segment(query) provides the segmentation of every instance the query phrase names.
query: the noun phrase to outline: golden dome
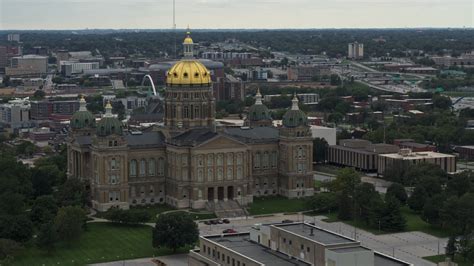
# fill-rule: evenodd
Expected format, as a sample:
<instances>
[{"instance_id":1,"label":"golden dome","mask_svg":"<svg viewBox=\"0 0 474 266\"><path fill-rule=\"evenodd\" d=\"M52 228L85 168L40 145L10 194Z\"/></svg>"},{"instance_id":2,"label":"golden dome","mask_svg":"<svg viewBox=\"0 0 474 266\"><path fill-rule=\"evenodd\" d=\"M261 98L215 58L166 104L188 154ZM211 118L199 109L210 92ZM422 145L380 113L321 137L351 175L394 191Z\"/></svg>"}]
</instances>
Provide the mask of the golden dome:
<instances>
[{"instance_id":1,"label":"golden dome","mask_svg":"<svg viewBox=\"0 0 474 266\"><path fill-rule=\"evenodd\" d=\"M191 37L190 38L190 33L188 30L186 38L184 39L183 44L193 44L193 41Z\"/></svg>"},{"instance_id":2,"label":"golden dome","mask_svg":"<svg viewBox=\"0 0 474 266\"><path fill-rule=\"evenodd\" d=\"M203 64L196 60L183 60L178 62L168 71L166 80L166 84L171 86L176 85L209 85L211 82L211 76L208 70Z\"/></svg>"}]
</instances>

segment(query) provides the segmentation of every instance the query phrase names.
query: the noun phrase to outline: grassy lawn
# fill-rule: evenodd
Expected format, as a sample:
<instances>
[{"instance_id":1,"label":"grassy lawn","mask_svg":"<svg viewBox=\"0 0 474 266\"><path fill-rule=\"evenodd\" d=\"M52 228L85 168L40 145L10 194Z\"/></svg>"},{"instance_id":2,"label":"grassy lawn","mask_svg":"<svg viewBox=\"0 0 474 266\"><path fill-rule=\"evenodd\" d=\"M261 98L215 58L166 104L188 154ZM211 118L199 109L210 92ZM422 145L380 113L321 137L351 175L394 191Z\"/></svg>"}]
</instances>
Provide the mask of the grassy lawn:
<instances>
[{"instance_id":1,"label":"grassy lawn","mask_svg":"<svg viewBox=\"0 0 474 266\"><path fill-rule=\"evenodd\" d=\"M161 213L168 211L175 210L174 208L168 205L164 204L154 204L156 205L142 206L131 206L131 209L136 209L143 210L147 211L150 215L151 219L147 222L156 222L156 216ZM100 212L102 213L97 213L95 216L99 218L105 218L107 212Z\"/></svg>"},{"instance_id":2,"label":"grassy lawn","mask_svg":"<svg viewBox=\"0 0 474 266\"><path fill-rule=\"evenodd\" d=\"M339 171L341 168L335 166L327 165L316 165L315 167L315 171L316 171L333 175L337 175Z\"/></svg>"},{"instance_id":3,"label":"grassy lawn","mask_svg":"<svg viewBox=\"0 0 474 266\"><path fill-rule=\"evenodd\" d=\"M213 219L218 217L213 213L212 213L205 211L188 211L190 212L182 211L178 211L176 212L181 212L189 214L195 220L200 220Z\"/></svg>"},{"instance_id":4,"label":"grassy lawn","mask_svg":"<svg viewBox=\"0 0 474 266\"><path fill-rule=\"evenodd\" d=\"M298 212L307 210L305 202L305 199L289 199L279 196L271 196L267 197L255 197L253 203L249 205L248 210L250 215L257 215L275 213Z\"/></svg>"},{"instance_id":5,"label":"grassy lawn","mask_svg":"<svg viewBox=\"0 0 474 266\"><path fill-rule=\"evenodd\" d=\"M433 256L424 257L422 258L435 263L446 261L445 260L445 255L437 255ZM473 261L465 261L462 257L456 256L454 260L458 265L459 266L472 266L474 263Z\"/></svg>"},{"instance_id":6,"label":"grassy lawn","mask_svg":"<svg viewBox=\"0 0 474 266\"><path fill-rule=\"evenodd\" d=\"M422 220L419 214L416 213L410 209L406 206L405 206L401 208L401 211L407 222L407 226L406 231L420 231L434 236L441 237L449 237L451 232L449 230L437 227L429 224Z\"/></svg>"},{"instance_id":7,"label":"grassy lawn","mask_svg":"<svg viewBox=\"0 0 474 266\"><path fill-rule=\"evenodd\" d=\"M412 231L419 231L438 237L448 237L451 233L447 230L429 224L422 220L420 216L416 213L409 209L409 208L405 206L400 209L407 222L406 230L403 230L407 232ZM373 228L368 226L364 223L360 221L343 221L345 223L375 234L381 234L390 233L392 232L379 231L378 228ZM340 221L337 217L337 212L329 214L323 214L328 217L328 218L323 221L327 222L335 222Z\"/></svg>"},{"instance_id":8,"label":"grassy lawn","mask_svg":"<svg viewBox=\"0 0 474 266\"><path fill-rule=\"evenodd\" d=\"M78 241L69 245L63 244L59 244L54 252L49 255L39 250L35 247L26 248L17 257L13 262L14 265L86 265L84 264L148 257L166 255L172 252L166 249L153 249L151 244L152 242L152 228L148 226L133 226L117 225L109 223L89 223L86 230ZM186 252L186 249L181 251Z\"/></svg>"}]
</instances>

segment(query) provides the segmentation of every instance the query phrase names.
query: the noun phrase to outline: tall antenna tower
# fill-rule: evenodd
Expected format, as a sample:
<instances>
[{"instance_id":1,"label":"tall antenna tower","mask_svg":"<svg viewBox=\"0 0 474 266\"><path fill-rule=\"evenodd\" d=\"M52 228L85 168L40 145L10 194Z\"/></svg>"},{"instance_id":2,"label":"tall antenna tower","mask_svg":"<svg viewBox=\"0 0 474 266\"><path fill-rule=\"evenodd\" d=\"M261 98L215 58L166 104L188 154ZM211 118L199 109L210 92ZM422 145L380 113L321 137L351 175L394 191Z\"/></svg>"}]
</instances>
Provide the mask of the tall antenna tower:
<instances>
[{"instance_id":1,"label":"tall antenna tower","mask_svg":"<svg viewBox=\"0 0 474 266\"><path fill-rule=\"evenodd\" d=\"M177 58L177 54L176 33L176 17L175 10L176 12L175 0L173 0L173 26L174 42L174 56L175 60Z\"/></svg>"}]
</instances>

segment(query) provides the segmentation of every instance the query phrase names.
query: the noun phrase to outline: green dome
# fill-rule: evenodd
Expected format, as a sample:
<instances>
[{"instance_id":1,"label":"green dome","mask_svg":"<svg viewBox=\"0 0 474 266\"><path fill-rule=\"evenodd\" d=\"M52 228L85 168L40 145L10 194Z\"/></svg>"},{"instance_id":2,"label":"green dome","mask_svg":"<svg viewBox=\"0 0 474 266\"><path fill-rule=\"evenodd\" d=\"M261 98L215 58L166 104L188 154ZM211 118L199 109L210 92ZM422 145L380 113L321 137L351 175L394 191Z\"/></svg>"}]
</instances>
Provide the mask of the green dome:
<instances>
[{"instance_id":1,"label":"green dome","mask_svg":"<svg viewBox=\"0 0 474 266\"><path fill-rule=\"evenodd\" d=\"M289 110L284 114L282 124L286 127L293 127L304 126L308 125L308 119L306 115L303 111L299 110Z\"/></svg>"},{"instance_id":2,"label":"green dome","mask_svg":"<svg viewBox=\"0 0 474 266\"><path fill-rule=\"evenodd\" d=\"M249 108L248 116L248 120L253 121L271 120L271 116L269 111L267 107L262 103L262 96L259 89L257 89L256 98L255 104L253 105Z\"/></svg>"},{"instance_id":3,"label":"green dome","mask_svg":"<svg viewBox=\"0 0 474 266\"><path fill-rule=\"evenodd\" d=\"M292 105L291 109L286 112L283 117L283 121L282 122L284 127L290 127L307 126L308 124L308 119L305 113L299 109L298 102L298 100L295 93L295 95L292 101Z\"/></svg>"},{"instance_id":4,"label":"green dome","mask_svg":"<svg viewBox=\"0 0 474 266\"><path fill-rule=\"evenodd\" d=\"M70 120L70 124L71 128L75 129L79 129L88 127L91 128L95 127L95 118L91 112L87 111L77 111L72 117Z\"/></svg>"},{"instance_id":5,"label":"green dome","mask_svg":"<svg viewBox=\"0 0 474 266\"><path fill-rule=\"evenodd\" d=\"M253 105L249 108L248 117L249 120L252 121L271 120L271 117L269 109L264 105L262 104L258 105L257 104Z\"/></svg>"},{"instance_id":6,"label":"green dome","mask_svg":"<svg viewBox=\"0 0 474 266\"><path fill-rule=\"evenodd\" d=\"M109 102L105 107L106 111L105 115L102 118L98 123L97 126L96 132L98 136L102 136L103 137L115 134L116 135L122 135L123 133L123 124L117 118L113 117L112 112L112 107Z\"/></svg>"},{"instance_id":7,"label":"green dome","mask_svg":"<svg viewBox=\"0 0 474 266\"><path fill-rule=\"evenodd\" d=\"M122 135L123 131L123 126L121 122L116 118L112 117L104 117L98 122L96 131L98 136L108 136L113 134L118 135Z\"/></svg>"},{"instance_id":8,"label":"green dome","mask_svg":"<svg viewBox=\"0 0 474 266\"><path fill-rule=\"evenodd\" d=\"M91 128L95 127L95 118L91 112L87 111L85 98L81 98L80 103L80 107L78 111L74 113L70 120L70 125L72 129L79 129L88 127Z\"/></svg>"}]
</instances>

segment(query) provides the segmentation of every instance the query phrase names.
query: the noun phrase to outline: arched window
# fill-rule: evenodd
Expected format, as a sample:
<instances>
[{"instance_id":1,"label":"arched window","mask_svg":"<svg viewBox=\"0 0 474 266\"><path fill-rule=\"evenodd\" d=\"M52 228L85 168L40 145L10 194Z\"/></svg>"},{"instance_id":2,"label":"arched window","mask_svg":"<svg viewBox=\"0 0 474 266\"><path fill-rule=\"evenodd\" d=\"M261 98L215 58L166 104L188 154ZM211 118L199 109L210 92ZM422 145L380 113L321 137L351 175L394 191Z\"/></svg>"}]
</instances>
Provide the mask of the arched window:
<instances>
[{"instance_id":1,"label":"arched window","mask_svg":"<svg viewBox=\"0 0 474 266\"><path fill-rule=\"evenodd\" d=\"M203 181L203 169L198 169L198 181L201 182Z\"/></svg>"},{"instance_id":2,"label":"arched window","mask_svg":"<svg viewBox=\"0 0 474 266\"><path fill-rule=\"evenodd\" d=\"M165 165L164 158L160 157L158 160L158 174L159 176L163 176L164 174Z\"/></svg>"},{"instance_id":3,"label":"arched window","mask_svg":"<svg viewBox=\"0 0 474 266\"><path fill-rule=\"evenodd\" d=\"M207 157L207 164L208 166L212 166L214 164L213 159L214 161L214 157L213 154L209 154Z\"/></svg>"},{"instance_id":4,"label":"arched window","mask_svg":"<svg viewBox=\"0 0 474 266\"><path fill-rule=\"evenodd\" d=\"M207 181L213 181L214 177L213 174L213 170L212 168L208 168L207 171Z\"/></svg>"},{"instance_id":5,"label":"arched window","mask_svg":"<svg viewBox=\"0 0 474 266\"><path fill-rule=\"evenodd\" d=\"M223 164L223 154L218 154L217 157L217 164L218 166L222 166Z\"/></svg>"},{"instance_id":6,"label":"arched window","mask_svg":"<svg viewBox=\"0 0 474 266\"><path fill-rule=\"evenodd\" d=\"M242 166L237 166L237 179L242 179L243 175L243 171Z\"/></svg>"},{"instance_id":7,"label":"arched window","mask_svg":"<svg viewBox=\"0 0 474 266\"><path fill-rule=\"evenodd\" d=\"M183 116L185 118L189 118L189 108L186 104L184 107ZM186 93L185 95L187 95Z\"/></svg>"},{"instance_id":8,"label":"arched window","mask_svg":"<svg viewBox=\"0 0 474 266\"><path fill-rule=\"evenodd\" d=\"M277 156L277 152L275 151L273 151L271 157L271 164L272 168L276 168L277 167L277 163L278 159Z\"/></svg>"},{"instance_id":9,"label":"arched window","mask_svg":"<svg viewBox=\"0 0 474 266\"><path fill-rule=\"evenodd\" d=\"M149 160L148 169L148 173L150 176L154 176L156 173L156 166L155 159L151 159Z\"/></svg>"},{"instance_id":10,"label":"arched window","mask_svg":"<svg viewBox=\"0 0 474 266\"><path fill-rule=\"evenodd\" d=\"M227 165L231 165L235 164L233 162L233 155L232 153L228 153L227 156Z\"/></svg>"},{"instance_id":11,"label":"arched window","mask_svg":"<svg viewBox=\"0 0 474 266\"><path fill-rule=\"evenodd\" d=\"M219 167L217 170L217 180L222 180L223 178L223 171L222 167Z\"/></svg>"},{"instance_id":12,"label":"arched window","mask_svg":"<svg viewBox=\"0 0 474 266\"><path fill-rule=\"evenodd\" d=\"M260 156L261 156L260 152L258 152L255 154L254 161L254 168L260 168L260 163L261 165L260 158L261 160Z\"/></svg>"},{"instance_id":13,"label":"arched window","mask_svg":"<svg viewBox=\"0 0 474 266\"><path fill-rule=\"evenodd\" d=\"M131 160L130 163L130 171L129 169L130 176L136 176L137 174L137 161L135 160Z\"/></svg>"},{"instance_id":14,"label":"arched window","mask_svg":"<svg viewBox=\"0 0 474 266\"><path fill-rule=\"evenodd\" d=\"M227 170L226 178L229 180L233 179L233 167L229 166L228 165Z\"/></svg>"},{"instance_id":15,"label":"arched window","mask_svg":"<svg viewBox=\"0 0 474 266\"><path fill-rule=\"evenodd\" d=\"M141 176L145 176L146 172L146 163L145 159L141 159L140 162L139 171L139 175Z\"/></svg>"},{"instance_id":16,"label":"arched window","mask_svg":"<svg viewBox=\"0 0 474 266\"><path fill-rule=\"evenodd\" d=\"M297 155L299 159L304 158L304 150L302 146L299 146L297 151Z\"/></svg>"},{"instance_id":17,"label":"arched window","mask_svg":"<svg viewBox=\"0 0 474 266\"><path fill-rule=\"evenodd\" d=\"M262 162L263 168L268 168L269 166L269 154L266 150L263 154L263 158Z\"/></svg>"},{"instance_id":18,"label":"arched window","mask_svg":"<svg viewBox=\"0 0 474 266\"><path fill-rule=\"evenodd\" d=\"M242 165L243 162L242 153L238 153L237 156L237 165Z\"/></svg>"},{"instance_id":19,"label":"arched window","mask_svg":"<svg viewBox=\"0 0 474 266\"><path fill-rule=\"evenodd\" d=\"M117 168L117 162L115 158L112 158L110 162L110 170L116 170Z\"/></svg>"}]
</instances>

